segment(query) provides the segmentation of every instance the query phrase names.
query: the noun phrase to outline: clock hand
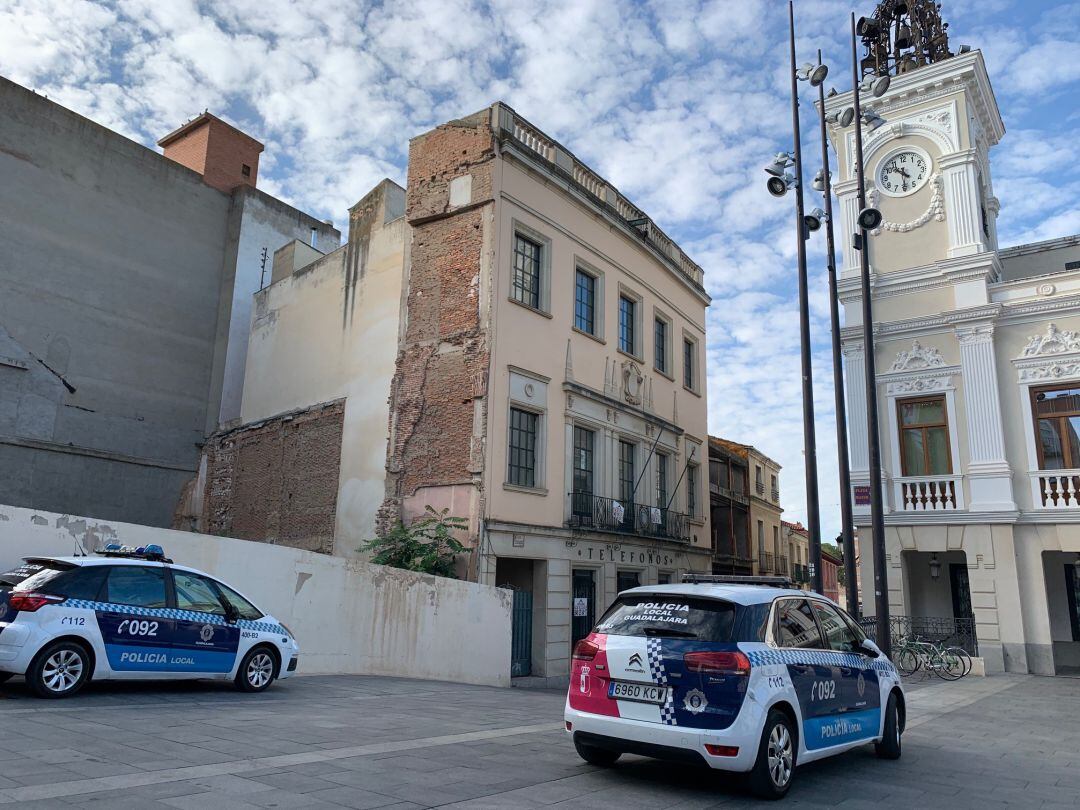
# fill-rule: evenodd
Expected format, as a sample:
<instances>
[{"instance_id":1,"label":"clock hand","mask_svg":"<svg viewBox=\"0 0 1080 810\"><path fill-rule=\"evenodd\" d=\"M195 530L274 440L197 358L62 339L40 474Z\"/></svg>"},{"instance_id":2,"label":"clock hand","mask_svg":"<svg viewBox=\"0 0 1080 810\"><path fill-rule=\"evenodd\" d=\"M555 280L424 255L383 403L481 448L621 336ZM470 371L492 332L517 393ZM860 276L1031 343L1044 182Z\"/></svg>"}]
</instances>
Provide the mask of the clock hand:
<instances>
[{"instance_id":1,"label":"clock hand","mask_svg":"<svg viewBox=\"0 0 1080 810\"><path fill-rule=\"evenodd\" d=\"M898 171L905 177L910 179L910 176L907 171L900 167L898 167Z\"/></svg>"}]
</instances>

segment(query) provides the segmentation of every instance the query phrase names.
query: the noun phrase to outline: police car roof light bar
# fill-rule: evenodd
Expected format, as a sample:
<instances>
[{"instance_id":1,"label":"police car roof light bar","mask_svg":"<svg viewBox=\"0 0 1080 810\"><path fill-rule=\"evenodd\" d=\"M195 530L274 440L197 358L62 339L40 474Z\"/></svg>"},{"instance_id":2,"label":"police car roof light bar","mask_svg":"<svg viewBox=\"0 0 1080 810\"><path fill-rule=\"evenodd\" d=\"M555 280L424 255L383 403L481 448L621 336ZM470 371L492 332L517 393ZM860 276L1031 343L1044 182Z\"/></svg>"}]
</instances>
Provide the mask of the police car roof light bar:
<instances>
[{"instance_id":1,"label":"police car roof light bar","mask_svg":"<svg viewBox=\"0 0 1080 810\"><path fill-rule=\"evenodd\" d=\"M704 584L708 583L719 584L760 585L783 588L791 588L793 583L789 578L782 576L719 575L688 573L683 576L683 584Z\"/></svg>"},{"instance_id":2,"label":"police car roof light bar","mask_svg":"<svg viewBox=\"0 0 1080 810\"><path fill-rule=\"evenodd\" d=\"M114 543L109 543L103 547L95 550L96 554L108 557L139 559L150 561L166 563L173 563L171 559L165 557L164 550L160 545L150 544L136 548L131 546Z\"/></svg>"}]
</instances>

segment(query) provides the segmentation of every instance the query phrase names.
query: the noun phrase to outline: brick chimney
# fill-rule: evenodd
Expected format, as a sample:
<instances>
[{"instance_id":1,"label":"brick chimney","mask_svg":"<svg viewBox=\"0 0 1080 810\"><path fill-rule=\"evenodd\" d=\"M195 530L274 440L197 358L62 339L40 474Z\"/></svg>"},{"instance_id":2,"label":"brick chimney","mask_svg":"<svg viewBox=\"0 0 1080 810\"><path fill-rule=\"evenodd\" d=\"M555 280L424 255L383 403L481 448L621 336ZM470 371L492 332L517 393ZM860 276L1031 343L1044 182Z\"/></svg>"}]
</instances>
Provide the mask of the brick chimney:
<instances>
[{"instance_id":1,"label":"brick chimney","mask_svg":"<svg viewBox=\"0 0 1080 810\"><path fill-rule=\"evenodd\" d=\"M264 148L263 144L208 112L204 112L157 142L163 150L164 156L201 174L206 184L227 194L240 185L256 186L259 156Z\"/></svg>"}]
</instances>

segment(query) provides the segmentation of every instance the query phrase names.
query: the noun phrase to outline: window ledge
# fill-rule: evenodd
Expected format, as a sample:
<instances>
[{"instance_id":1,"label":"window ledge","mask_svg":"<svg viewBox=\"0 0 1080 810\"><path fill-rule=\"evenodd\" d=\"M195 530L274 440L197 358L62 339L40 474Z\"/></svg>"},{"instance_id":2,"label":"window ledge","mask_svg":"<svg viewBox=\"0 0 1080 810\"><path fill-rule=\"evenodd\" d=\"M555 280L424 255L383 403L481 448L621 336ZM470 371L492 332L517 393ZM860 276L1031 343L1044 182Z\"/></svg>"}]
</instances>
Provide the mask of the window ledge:
<instances>
[{"instance_id":1,"label":"window ledge","mask_svg":"<svg viewBox=\"0 0 1080 810\"><path fill-rule=\"evenodd\" d=\"M543 487L530 487L503 482L503 490L538 496L548 496L548 489Z\"/></svg>"},{"instance_id":2,"label":"window ledge","mask_svg":"<svg viewBox=\"0 0 1080 810\"><path fill-rule=\"evenodd\" d=\"M700 398L702 395L699 390L696 390L685 385L684 384L682 389L693 395Z\"/></svg>"},{"instance_id":3,"label":"window ledge","mask_svg":"<svg viewBox=\"0 0 1080 810\"><path fill-rule=\"evenodd\" d=\"M603 345L606 345L606 341L601 337L585 331L575 326L572 326L572 331L583 336L591 339Z\"/></svg>"},{"instance_id":4,"label":"window ledge","mask_svg":"<svg viewBox=\"0 0 1080 810\"><path fill-rule=\"evenodd\" d=\"M526 310L534 313L548 319L553 319L553 317L550 313L527 304L516 299L511 296L508 296L507 300L512 303Z\"/></svg>"},{"instance_id":5,"label":"window ledge","mask_svg":"<svg viewBox=\"0 0 1080 810\"><path fill-rule=\"evenodd\" d=\"M644 364L644 358L626 351L618 347L617 351L618 353L630 358L639 363Z\"/></svg>"},{"instance_id":6,"label":"window ledge","mask_svg":"<svg viewBox=\"0 0 1080 810\"><path fill-rule=\"evenodd\" d=\"M656 373L672 382L676 382L674 376L654 366L652 370Z\"/></svg>"},{"instance_id":7,"label":"window ledge","mask_svg":"<svg viewBox=\"0 0 1080 810\"><path fill-rule=\"evenodd\" d=\"M705 522L704 518L688 517L688 522L693 525L704 526Z\"/></svg>"}]
</instances>

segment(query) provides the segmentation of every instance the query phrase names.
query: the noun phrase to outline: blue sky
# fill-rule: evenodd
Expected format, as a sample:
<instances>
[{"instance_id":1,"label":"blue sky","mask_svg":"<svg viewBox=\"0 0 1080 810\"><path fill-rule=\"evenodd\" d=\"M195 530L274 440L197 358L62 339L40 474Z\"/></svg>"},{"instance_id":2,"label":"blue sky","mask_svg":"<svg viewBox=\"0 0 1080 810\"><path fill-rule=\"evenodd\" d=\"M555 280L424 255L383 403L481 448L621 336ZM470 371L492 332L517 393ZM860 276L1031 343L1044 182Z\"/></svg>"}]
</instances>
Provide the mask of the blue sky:
<instances>
[{"instance_id":1,"label":"blue sky","mask_svg":"<svg viewBox=\"0 0 1080 810\"><path fill-rule=\"evenodd\" d=\"M390 4L328 0L116 0L0 0L0 73L147 145L206 108L264 141L259 186L321 217L346 222L346 209L386 175L403 183L408 138L436 124L502 100L565 144L642 207L703 266L714 303L708 315L710 432L755 445L784 465L780 486L787 520L805 520L798 334L790 200L773 200L764 190L762 166L773 153L790 147L785 3L778 0L691 2L401 0ZM1080 232L1080 174L1070 149L1080 110L1080 3L941 0L953 43L982 48L1008 133L992 154L994 188L1003 205L998 224L1002 246ZM839 526L827 297L822 239L811 241L811 293L823 537L836 536ZM874 1L796 0L800 62L822 49L833 71L828 84L848 88L848 13L869 14ZM818 148L809 97L803 104L807 168L816 172Z\"/></svg>"}]
</instances>

